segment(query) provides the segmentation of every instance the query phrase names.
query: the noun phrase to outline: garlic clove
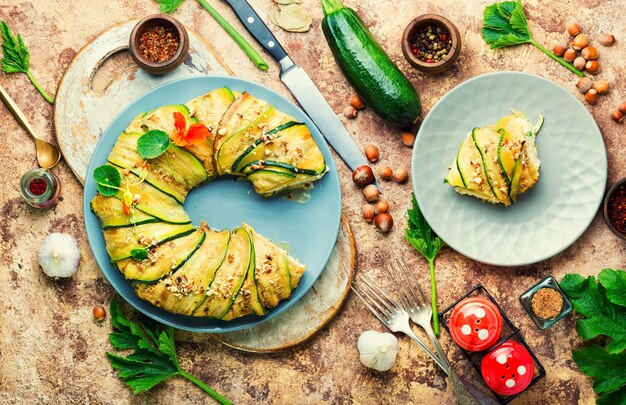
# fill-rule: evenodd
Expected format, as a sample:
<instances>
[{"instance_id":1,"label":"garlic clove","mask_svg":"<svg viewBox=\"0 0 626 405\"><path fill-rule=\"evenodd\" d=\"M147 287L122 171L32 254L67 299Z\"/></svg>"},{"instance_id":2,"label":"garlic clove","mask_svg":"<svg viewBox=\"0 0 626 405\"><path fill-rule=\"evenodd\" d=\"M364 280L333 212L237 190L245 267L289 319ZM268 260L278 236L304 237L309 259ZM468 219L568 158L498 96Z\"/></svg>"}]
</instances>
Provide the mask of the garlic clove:
<instances>
[{"instance_id":1,"label":"garlic clove","mask_svg":"<svg viewBox=\"0 0 626 405\"><path fill-rule=\"evenodd\" d=\"M382 333L370 330L363 333L359 338L357 344L360 356L361 363L367 367L380 371L386 371L392 368L395 362L399 347L397 339L395 336L389 333Z\"/></svg>"},{"instance_id":2,"label":"garlic clove","mask_svg":"<svg viewBox=\"0 0 626 405\"><path fill-rule=\"evenodd\" d=\"M43 241L37 253L37 259L45 274L51 277L70 277L76 273L80 259L80 251L76 240L70 234L56 233L50 233Z\"/></svg>"}]
</instances>

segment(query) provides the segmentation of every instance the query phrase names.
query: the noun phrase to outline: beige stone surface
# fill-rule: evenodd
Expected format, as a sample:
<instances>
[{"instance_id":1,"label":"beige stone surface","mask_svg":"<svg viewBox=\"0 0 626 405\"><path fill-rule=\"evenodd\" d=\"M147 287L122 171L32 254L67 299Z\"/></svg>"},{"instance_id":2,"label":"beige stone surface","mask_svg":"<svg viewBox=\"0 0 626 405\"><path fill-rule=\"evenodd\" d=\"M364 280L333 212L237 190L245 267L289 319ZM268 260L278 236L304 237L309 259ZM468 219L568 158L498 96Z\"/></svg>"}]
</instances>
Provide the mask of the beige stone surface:
<instances>
[{"instance_id":1,"label":"beige stone surface","mask_svg":"<svg viewBox=\"0 0 626 405\"><path fill-rule=\"evenodd\" d=\"M0 165L4 182L0 195L0 403L200 403L208 401L201 391L182 379L171 379L147 394L132 396L107 362L109 322L95 323L90 312L95 304L106 305L115 294L101 274L90 251L83 227L81 186L63 161L55 170L63 185L64 200L48 212L30 209L19 196L19 176L36 165L33 145L5 107L0 106L0 132L3 138ZM239 352L214 342L178 344L182 366L237 403L450 403L450 388L436 367L413 343L401 336L398 363L387 373L370 372L359 364L356 342L360 332L384 327L351 295L341 313L309 342L284 352L260 355ZM543 75L579 96L574 86L575 76L528 45L491 52L479 36L483 9L489 1L346 0L346 4L354 7L421 94L425 113L451 88L474 75L499 70L518 70ZM563 404L590 404L595 400L590 381L579 373L569 351L581 343L574 330L575 321L571 316L546 332L536 330L516 299L520 293L540 278L552 273L559 279L566 273L597 274L603 267L623 268L626 261L626 245L610 232L599 212L590 227L574 245L550 260L529 267L497 268L472 261L446 247L437 263L440 307L446 306L479 281L489 289L517 325L546 368L547 377L518 398L516 404L558 403ZM158 12L156 4L149 0L78 1L74 0L0 0L0 18L22 35L31 52L32 71L45 89L53 93L73 56L85 43L114 23ZM609 161L609 184L626 175L625 128L610 121L608 111L625 97L626 26L623 19L624 1L566 1L526 0L525 6L535 38L549 47L561 38L565 20L575 16L591 36L610 31L619 39L614 48L601 48L602 75L614 88L591 111L605 138ZM343 209L356 235L359 252L359 272L384 280L382 269L391 256L402 256L422 274L423 286L428 283L427 266L402 239L412 186L386 183L382 186L397 225L385 237L360 219L361 192L351 184L349 170L336 158L343 185ZM444 14L457 24L465 43L462 55L454 69L437 77L419 74L404 61L399 46L400 33L413 17L430 12ZM353 92L339 71L321 33L321 8L318 1L304 0L304 7L313 14L312 30L303 34L290 34L271 27L292 57L308 71L337 113ZM274 63L267 73L256 69L237 46L194 0L187 0L174 15L210 41L237 76L260 82L286 95ZM362 146L371 143L380 146L382 163L397 168L410 168L411 150L400 143L400 131L384 122L368 109L345 125ZM43 237L53 231L68 232L79 240L82 257L78 274L70 280L52 281L43 274L36 261L36 250ZM7 89L42 136L52 140L52 109L22 75L0 74L0 84ZM460 369L472 372L445 332L441 342ZM238 30L242 28L224 2L210 1ZM269 0L252 0L252 4L267 21Z\"/></svg>"}]
</instances>

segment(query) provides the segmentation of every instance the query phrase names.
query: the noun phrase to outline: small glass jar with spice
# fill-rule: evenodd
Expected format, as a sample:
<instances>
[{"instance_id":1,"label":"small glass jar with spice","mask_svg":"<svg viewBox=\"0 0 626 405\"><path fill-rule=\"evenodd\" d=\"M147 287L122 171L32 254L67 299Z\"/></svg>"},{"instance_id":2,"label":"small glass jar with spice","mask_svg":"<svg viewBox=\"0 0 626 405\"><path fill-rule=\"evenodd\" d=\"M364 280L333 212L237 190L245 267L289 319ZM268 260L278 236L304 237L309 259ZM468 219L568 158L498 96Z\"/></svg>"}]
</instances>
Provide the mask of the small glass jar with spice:
<instances>
[{"instance_id":1,"label":"small glass jar with spice","mask_svg":"<svg viewBox=\"0 0 626 405\"><path fill-rule=\"evenodd\" d=\"M520 302L537 327L543 330L547 329L566 316L571 313L573 308L571 303L566 296L553 276L548 276L523 293L520 297Z\"/></svg>"},{"instance_id":2,"label":"small glass jar with spice","mask_svg":"<svg viewBox=\"0 0 626 405\"><path fill-rule=\"evenodd\" d=\"M57 204L61 195L61 185L58 177L49 171L37 168L29 171L22 176L20 184L20 190L23 197L28 204L36 208L48 208Z\"/></svg>"}]
</instances>

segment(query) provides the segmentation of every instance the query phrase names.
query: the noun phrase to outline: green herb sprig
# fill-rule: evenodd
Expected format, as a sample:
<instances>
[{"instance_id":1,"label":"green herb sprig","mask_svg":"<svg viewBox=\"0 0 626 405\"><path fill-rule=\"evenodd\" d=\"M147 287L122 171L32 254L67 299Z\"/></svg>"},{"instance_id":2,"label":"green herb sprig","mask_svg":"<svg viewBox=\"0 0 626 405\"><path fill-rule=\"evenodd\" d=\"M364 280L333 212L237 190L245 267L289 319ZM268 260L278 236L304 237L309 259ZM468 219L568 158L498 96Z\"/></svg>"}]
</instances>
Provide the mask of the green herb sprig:
<instances>
[{"instance_id":1,"label":"green herb sprig","mask_svg":"<svg viewBox=\"0 0 626 405\"><path fill-rule=\"evenodd\" d=\"M425 219L420 210L414 195L412 197L412 209L408 209L408 218L409 216L408 226L405 230L405 238L429 263L431 286L431 303L433 315L433 329L435 334L439 337L439 326L437 304L436 279L434 261L439 252L444 245L444 243L435 233L431 228Z\"/></svg>"},{"instance_id":2,"label":"green herb sprig","mask_svg":"<svg viewBox=\"0 0 626 405\"><path fill-rule=\"evenodd\" d=\"M7 25L4 21L0 21L0 29L2 36L2 40L3 58L1 62L1 66L3 71L8 74L15 73L25 73L31 82L40 93L50 104L54 104L54 99L46 93L36 80L30 71L29 60L30 56L29 51L19 34L15 37Z\"/></svg>"},{"instance_id":3,"label":"green herb sprig","mask_svg":"<svg viewBox=\"0 0 626 405\"><path fill-rule=\"evenodd\" d=\"M114 348L121 350L133 350L133 353L125 357L107 352L106 355L113 368L117 370L120 377L132 390L136 394L147 391L161 382L173 376L182 376L195 384L207 393L220 404L233 405L230 401L198 379L180 368L176 350L173 328L157 324L142 323L129 320L125 317L117 301L112 300L110 306L111 324L115 330L109 334L109 341Z\"/></svg>"},{"instance_id":4,"label":"green herb sprig","mask_svg":"<svg viewBox=\"0 0 626 405\"><path fill-rule=\"evenodd\" d=\"M522 44L532 44L544 53L577 75L583 77L586 75L578 70L572 65L561 58L555 55L543 46L534 40L528 26L526 17L521 0L495 3L485 8L482 31L483 38L488 45L489 43L491 49L495 49Z\"/></svg>"},{"instance_id":5,"label":"green herb sprig","mask_svg":"<svg viewBox=\"0 0 626 405\"><path fill-rule=\"evenodd\" d=\"M204 8L233 39L247 55L258 68L262 70L268 70L269 66L265 61L258 53L235 28L234 28L205 0L197 0L200 5ZM163 13L171 13L177 10L184 0L156 0L154 1L160 5L160 11Z\"/></svg>"},{"instance_id":6,"label":"green herb sprig","mask_svg":"<svg viewBox=\"0 0 626 405\"><path fill-rule=\"evenodd\" d=\"M573 358L580 370L586 375L594 378L593 389L598 395L597 404L603 405L626 404L626 272L622 270L603 269L598 276L598 283L593 276L585 278L577 274L568 274L560 281L560 286L571 301L576 311L584 317L576 322L576 330L583 339L594 339L601 335L608 337L609 343L604 347L598 344L607 340L594 340L592 344L582 349L572 351Z\"/></svg>"}]
</instances>

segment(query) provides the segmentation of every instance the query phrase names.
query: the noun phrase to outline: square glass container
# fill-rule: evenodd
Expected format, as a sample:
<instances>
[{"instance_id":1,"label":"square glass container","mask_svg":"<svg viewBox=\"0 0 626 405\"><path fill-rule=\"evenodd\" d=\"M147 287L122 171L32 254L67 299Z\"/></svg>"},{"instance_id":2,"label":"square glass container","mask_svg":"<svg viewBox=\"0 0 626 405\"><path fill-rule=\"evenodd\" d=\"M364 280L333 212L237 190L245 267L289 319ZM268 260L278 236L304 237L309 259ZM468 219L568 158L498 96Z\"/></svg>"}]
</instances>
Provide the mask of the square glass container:
<instances>
[{"instance_id":1,"label":"square glass container","mask_svg":"<svg viewBox=\"0 0 626 405\"><path fill-rule=\"evenodd\" d=\"M553 276L548 276L531 287L520 296L519 300L526 312L538 328L544 330L550 327L563 318L572 312L573 306L566 296ZM551 288L559 293L563 299L563 306L560 313L555 318L545 319L541 318L534 314L532 307L532 299L535 293L544 288Z\"/></svg>"}]
</instances>

